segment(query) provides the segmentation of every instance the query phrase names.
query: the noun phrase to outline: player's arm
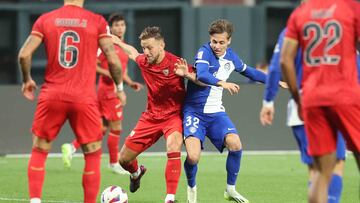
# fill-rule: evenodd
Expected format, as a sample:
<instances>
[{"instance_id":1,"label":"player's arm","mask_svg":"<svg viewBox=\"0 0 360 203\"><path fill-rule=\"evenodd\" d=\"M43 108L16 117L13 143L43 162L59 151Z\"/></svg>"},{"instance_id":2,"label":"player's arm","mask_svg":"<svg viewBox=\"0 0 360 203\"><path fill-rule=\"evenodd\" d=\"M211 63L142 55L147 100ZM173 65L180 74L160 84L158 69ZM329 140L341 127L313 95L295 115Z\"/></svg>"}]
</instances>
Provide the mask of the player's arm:
<instances>
[{"instance_id":1,"label":"player's arm","mask_svg":"<svg viewBox=\"0 0 360 203\"><path fill-rule=\"evenodd\" d=\"M109 71L101 67L101 64L99 60L97 62L96 72L97 74L111 78L111 75Z\"/></svg>"},{"instance_id":2,"label":"player's arm","mask_svg":"<svg viewBox=\"0 0 360 203\"><path fill-rule=\"evenodd\" d=\"M280 64L281 64L281 68L284 78L288 85L289 89L289 90L297 104L300 104L300 96L298 91L296 75L295 66L295 58L297 54L298 48L298 41L294 39L286 37L285 37L281 53Z\"/></svg>"},{"instance_id":3,"label":"player's arm","mask_svg":"<svg viewBox=\"0 0 360 203\"><path fill-rule=\"evenodd\" d=\"M124 82L129 86L136 91L136 92L141 90L142 88L143 90L143 86L142 84L132 80L128 74L128 72L126 68L124 74L123 78Z\"/></svg>"},{"instance_id":4,"label":"player's arm","mask_svg":"<svg viewBox=\"0 0 360 203\"><path fill-rule=\"evenodd\" d=\"M274 100L277 94L281 75L280 60L280 54L283 42L283 41L285 30L280 34L277 42L273 52L269 67L269 72L266 79L264 95L263 96L263 101L262 108L260 112L260 121L262 125L271 125L273 120L275 111L274 106Z\"/></svg>"},{"instance_id":5,"label":"player's arm","mask_svg":"<svg viewBox=\"0 0 360 203\"><path fill-rule=\"evenodd\" d=\"M177 63L175 63L175 74L181 77L183 77L191 81L200 86L207 86L207 85L201 82L196 78L196 74L194 72L190 72L189 69L189 67L187 63L186 59L181 58L177 60Z\"/></svg>"},{"instance_id":6,"label":"player's arm","mask_svg":"<svg viewBox=\"0 0 360 203\"><path fill-rule=\"evenodd\" d=\"M34 100L34 92L36 88L36 83L32 79L31 74L31 70L32 56L33 54L40 45L42 41L42 38L38 36L32 35L30 35L25 42L19 52L18 56L18 60L22 74L23 83L22 88L23 95L28 99L30 100Z\"/></svg>"},{"instance_id":7,"label":"player's arm","mask_svg":"<svg viewBox=\"0 0 360 203\"><path fill-rule=\"evenodd\" d=\"M252 67L245 64L244 63L245 68L244 66L243 70L239 73L250 79L254 81L256 81L264 83L266 82L267 75L264 73Z\"/></svg>"},{"instance_id":8,"label":"player's arm","mask_svg":"<svg viewBox=\"0 0 360 203\"><path fill-rule=\"evenodd\" d=\"M110 74L113 80L117 86L117 90L118 96L121 101L121 104L124 105L126 104L126 96L123 90L123 80L122 69L120 61L115 51L115 49L112 41L111 38L105 37L101 38L100 37L99 43L100 47L102 50L107 60L109 66Z\"/></svg>"},{"instance_id":9,"label":"player's arm","mask_svg":"<svg viewBox=\"0 0 360 203\"><path fill-rule=\"evenodd\" d=\"M116 42L115 43L121 47L129 57L129 59L134 60L132 61L136 61L136 58L140 55L138 51L134 47L130 45L125 43L119 39L114 41Z\"/></svg>"}]
</instances>

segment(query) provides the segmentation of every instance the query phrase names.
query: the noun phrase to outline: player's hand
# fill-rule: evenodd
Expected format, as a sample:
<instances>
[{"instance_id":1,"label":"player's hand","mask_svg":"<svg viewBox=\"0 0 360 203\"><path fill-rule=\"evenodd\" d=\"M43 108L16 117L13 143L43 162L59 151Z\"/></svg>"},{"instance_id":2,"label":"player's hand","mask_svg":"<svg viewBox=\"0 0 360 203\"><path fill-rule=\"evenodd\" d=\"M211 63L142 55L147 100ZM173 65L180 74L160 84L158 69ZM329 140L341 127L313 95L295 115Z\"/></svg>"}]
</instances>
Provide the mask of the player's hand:
<instances>
[{"instance_id":1,"label":"player's hand","mask_svg":"<svg viewBox=\"0 0 360 203\"><path fill-rule=\"evenodd\" d=\"M289 87L287 83L282 81L279 81L279 85L281 88L288 89Z\"/></svg>"},{"instance_id":2,"label":"player's hand","mask_svg":"<svg viewBox=\"0 0 360 203\"><path fill-rule=\"evenodd\" d=\"M31 101L33 101L35 98L34 94L36 89L37 89L37 86L34 80L30 79L28 81L24 82L23 81L22 88L22 92L25 98Z\"/></svg>"},{"instance_id":3,"label":"player's hand","mask_svg":"<svg viewBox=\"0 0 360 203\"><path fill-rule=\"evenodd\" d=\"M112 39L113 43L118 44L118 45L121 44L121 39L115 35L113 35L111 34Z\"/></svg>"},{"instance_id":4,"label":"player's hand","mask_svg":"<svg viewBox=\"0 0 360 203\"><path fill-rule=\"evenodd\" d=\"M117 96L119 99L121 103L121 106L125 106L126 104L126 95L124 91L117 91Z\"/></svg>"},{"instance_id":5,"label":"player's hand","mask_svg":"<svg viewBox=\"0 0 360 203\"><path fill-rule=\"evenodd\" d=\"M175 74L181 77L185 77L189 74L188 69L188 65L186 60L182 58L181 58L177 60L177 63L175 63Z\"/></svg>"},{"instance_id":6,"label":"player's hand","mask_svg":"<svg viewBox=\"0 0 360 203\"><path fill-rule=\"evenodd\" d=\"M240 88L240 86L234 83L231 83L223 81L219 81L218 84L220 86L229 91L231 95L237 94L239 92Z\"/></svg>"},{"instance_id":7,"label":"player's hand","mask_svg":"<svg viewBox=\"0 0 360 203\"><path fill-rule=\"evenodd\" d=\"M135 90L137 92L141 90L142 88L143 90L143 85L142 84L137 82L133 82L133 83L129 85L129 86Z\"/></svg>"},{"instance_id":8,"label":"player's hand","mask_svg":"<svg viewBox=\"0 0 360 203\"><path fill-rule=\"evenodd\" d=\"M263 126L270 125L271 125L273 120L275 111L274 106L263 106L260 113L260 121Z\"/></svg>"}]
</instances>

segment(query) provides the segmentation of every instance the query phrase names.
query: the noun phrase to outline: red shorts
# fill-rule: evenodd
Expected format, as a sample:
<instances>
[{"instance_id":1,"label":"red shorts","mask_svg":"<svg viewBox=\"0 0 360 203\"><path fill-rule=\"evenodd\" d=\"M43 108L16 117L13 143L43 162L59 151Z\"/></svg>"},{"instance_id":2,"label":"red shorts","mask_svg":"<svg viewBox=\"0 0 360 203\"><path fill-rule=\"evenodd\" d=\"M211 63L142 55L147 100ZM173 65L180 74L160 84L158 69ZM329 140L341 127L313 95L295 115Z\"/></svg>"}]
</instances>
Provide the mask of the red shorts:
<instances>
[{"instance_id":1,"label":"red shorts","mask_svg":"<svg viewBox=\"0 0 360 203\"><path fill-rule=\"evenodd\" d=\"M303 112L307 137L309 143L308 146L308 150L309 154L313 156L317 156L327 154L335 151L336 149L337 132L340 131L343 135L346 142L347 147L349 150L359 152L360 150L360 105L335 105L337 106L318 107L314 107L304 108Z\"/></svg>"},{"instance_id":2,"label":"red shorts","mask_svg":"<svg viewBox=\"0 0 360 203\"><path fill-rule=\"evenodd\" d=\"M172 116L165 120L161 121L153 119L147 118L142 115L139 120L137 124L125 141L125 145L132 150L140 153L144 151L154 144L164 134L165 139L175 131L182 133L183 132L182 121L181 115L176 115Z\"/></svg>"},{"instance_id":3,"label":"red shorts","mask_svg":"<svg viewBox=\"0 0 360 203\"><path fill-rule=\"evenodd\" d=\"M123 118L123 108L119 99L117 98L110 98L112 99L104 98L99 98L99 108L101 116L105 118L105 119L109 121L113 121L122 120Z\"/></svg>"},{"instance_id":4,"label":"red shorts","mask_svg":"<svg viewBox=\"0 0 360 203\"><path fill-rule=\"evenodd\" d=\"M102 140L102 124L100 115L97 104L82 104L58 101L51 101L45 100L43 101L39 101L37 105L33 123L32 128L32 132L37 136L44 139L51 141L55 139L62 126L68 118L71 127L77 139L80 144L84 144L92 142Z\"/></svg>"}]
</instances>

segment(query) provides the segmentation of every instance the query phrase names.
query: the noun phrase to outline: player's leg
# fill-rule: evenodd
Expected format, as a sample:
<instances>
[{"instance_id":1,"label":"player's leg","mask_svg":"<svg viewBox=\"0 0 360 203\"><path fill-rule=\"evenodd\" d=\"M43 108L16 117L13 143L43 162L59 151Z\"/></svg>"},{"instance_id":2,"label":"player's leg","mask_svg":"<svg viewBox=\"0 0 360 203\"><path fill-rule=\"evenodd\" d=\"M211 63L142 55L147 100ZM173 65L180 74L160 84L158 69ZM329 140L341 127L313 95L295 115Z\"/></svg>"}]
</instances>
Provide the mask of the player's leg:
<instances>
[{"instance_id":1,"label":"player's leg","mask_svg":"<svg viewBox=\"0 0 360 203\"><path fill-rule=\"evenodd\" d=\"M237 192L235 187L238 174L239 173L242 154L242 146L240 138L234 125L226 113L218 113L218 114L211 123L209 129L208 136L210 140L219 151L222 152L224 147L225 147L229 150L226 163L227 179L227 185L226 189L224 193L224 198L230 200L234 200L237 202L247 202L249 201Z\"/></svg>"},{"instance_id":2,"label":"player's leg","mask_svg":"<svg viewBox=\"0 0 360 203\"><path fill-rule=\"evenodd\" d=\"M33 143L32 150L30 158L28 165L28 186L30 198L30 203L37 203L41 201L41 197L42 191L45 175L45 164L47 157L52 145L52 142L55 138L66 119L66 115L67 111L66 106L63 102L49 101L40 101L37 106L34 118L32 130L33 134Z\"/></svg>"},{"instance_id":3,"label":"player's leg","mask_svg":"<svg viewBox=\"0 0 360 203\"><path fill-rule=\"evenodd\" d=\"M119 157L119 143L121 138L122 126L122 121L120 120L110 120L109 123L109 130L110 128L109 134L107 138L107 143L109 154L109 164L110 168L114 173L121 174L128 174L128 172L122 168L120 164L118 163Z\"/></svg>"},{"instance_id":4,"label":"player's leg","mask_svg":"<svg viewBox=\"0 0 360 203\"><path fill-rule=\"evenodd\" d=\"M310 155L314 157L314 166L315 174L311 185L309 189L309 203L318 202L328 202L328 189L329 185L336 162L336 145L337 131L334 116L334 112L332 107L311 107L303 109L303 113L304 117L307 138L309 147L308 146L308 151Z\"/></svg>"},{"instance_id":5,"label":"player's leg","mask_svg":"<svg viewBox=\"0 0 360 203\"><path fill-rule=\"evenodd\" d=\"M69 121L70 125L74 132L78 141L81 145L84 155L85 165L83 171L82 180L82 184L84 192L84 202L89 203L96 203L97 197L100 187L100 175L101 157L102 151L101 147L102 133L102 123L97 104L72 104L71 110L69 114Z\"/></svg>"},{"instance_id":6,"label":"player's leg","mask_svg":"<svg viewBox=\"0 0 360 203\"><path fill-rule=\"evenodd\" d=\"M196 176L198 168L197 165L200 159L201 149L201 142L199 138L189 135L185 140L185 146L187 154L186 160L184 162L184 168L187 179L187 199L188 203L197 203L197 195Z\"/></svg>"},{"instance_id":7,"label":"player's leg","mask_svg":"<svg viewBox=\"0 0 360 203\"><path fill-rule=\"evenodd\" d=\"M206 119L206 115L193 112L184 112L183 126L184 132L184 137L185 141L184 141L187 154L186 160L184 162L184 168L187 179L188 186L187 187L187 199L188 203L197 203L197 195L196 176L198 168L197 165L200 159L202 144L205 140L206 129L207 125Z\"/></svg>"},{"instance_id":8,"label":"player's leg","mask_svg":"<svg viewBox=\"0 0 360 203\"><path fill-rule=\"evenodd\" d=\"M139 168L136 157L151 146L162 136L161 127L161 123L157 125L156 121L152 121L150 118L146 118L142 116L133 130L130 134L126 139L124 144L120 152L119 159L119 163L124 169L130 173L130 192L135 192L139 189L140 185L140 181L142 177L146 171L146 169L142 164Z\"/></svg>"},{"instance_id":9,"label":"player's leg","mask_svg":"<svg viewBox=\"0 0 360 203\"><path fill-rule=\"evenodd\" d=\"M166 191L165 203L171 203L175 201L175 196L178 185L179 180L181 173L181 149L183 141L182 130L182 121L179 117L178 122L173 121L169 123L178 123L178 128L180 128L181 129L172 128L172 130L176 130L178 131L170 132L165 132L166 139L167 161L165 169Z\"/></svg>"}]
</instances>

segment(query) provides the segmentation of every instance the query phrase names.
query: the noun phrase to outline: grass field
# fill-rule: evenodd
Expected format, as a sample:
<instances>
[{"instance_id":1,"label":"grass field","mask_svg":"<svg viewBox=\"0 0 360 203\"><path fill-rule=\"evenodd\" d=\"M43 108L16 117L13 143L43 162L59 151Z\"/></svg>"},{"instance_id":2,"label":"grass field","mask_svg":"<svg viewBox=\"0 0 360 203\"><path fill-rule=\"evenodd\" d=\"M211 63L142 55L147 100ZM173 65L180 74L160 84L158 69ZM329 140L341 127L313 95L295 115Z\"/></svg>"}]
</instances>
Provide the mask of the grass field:
<instances>
[{"instance_id":1,"label":"grass field","mask_svg":"<svg viewBox=\"0 0 360 203\"><path fill-rule=\"evenodd\" d=\"M300 163L298 155L250 155L244 154L241 165L240 174L238 178L237 188L240 193L249 199L251 203L299 203L306 202L307 172L305 166ZM83 160L80 156L73 159L73 167L69 170L64 169L60 158L49 158L46 166L47 170L43 192L43 202L67 202L72 203L77 202L81 202L82 198L81 176L83 165ZM223 194L226 184L226 176L225 167L226 155L204 155L201 159L197 178L198 194L199 203L221 203L229 202L223 199ZM0 158L0 202L28 202L27 187L27 164L28 158ZM166 159L165 156L143 156L139 158L139 162L147 167L147 174L143 177L141 187L137 193L128 193L130 203L162 203L165 194L164 167ZM344 181L344 188L341 203L354 203L359 202L358 196L359 176L353 157L348 155L345 172ZM128 191L129 177L125 175L120 176L112 173L107 169L107 156L105 154L102 160L102 171L101 190L111 185L119 185ZM186 203L186 186L185 175L183 172L177 194L177 201Z\"/></svg>"}]
</instances>

